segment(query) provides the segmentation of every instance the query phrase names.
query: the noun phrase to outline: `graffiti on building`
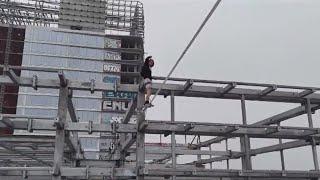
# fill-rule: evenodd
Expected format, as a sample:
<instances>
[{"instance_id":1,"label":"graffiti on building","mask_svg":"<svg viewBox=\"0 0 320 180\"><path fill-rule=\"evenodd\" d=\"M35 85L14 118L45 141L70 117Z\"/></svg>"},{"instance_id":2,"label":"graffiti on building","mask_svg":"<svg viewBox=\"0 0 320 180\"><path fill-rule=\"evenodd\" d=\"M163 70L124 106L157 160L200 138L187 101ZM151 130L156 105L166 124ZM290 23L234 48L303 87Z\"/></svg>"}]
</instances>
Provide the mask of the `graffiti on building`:
<instances>
[{"instance_id":1,"label":"graffiti on building","mask_svg":"<svg viewBox=\"0 0 320 180\"><path fill-rule=\"evenodd\" d=\"M101 123L105 124L109 124L115 122L119 123L123 120L124 116L123 112L122 114L114 113L103 113L102 119Z\"/></svg>"},{"instance_id":2,"label":"graffiti on building","mask_svg":"<svg viewBox=\"0 0 320 180\"><path fill-rule=\"evenodd\" d=\"M104 59L107 60L121 60L121 53L117 52L107 51L105 51L104 55Z\"/></svg>"},{"instance_id":3,"label":"graffiti on building","mask_svg":"<svg viewBox=\"0 0 320 180\"><path fill-rule=\"evenodd\" d=\"M121 71L121 65L119 64L107 63L103 65L103 72L116 73L122 72Z\"/></svg>"},{"instance_id":4,"label":"graffiti on building","mask_svg":"<svg viewBox=\"0 0 320 180\"><path fill-rule=\"evenodd\" d=\"M121 40L106 38L105 39L105 48L121 48Z\"/></svg>"},{"instance_id":5,"label":"graffiti on building","mask_svg":"<svg viewBox=\"0 0 320 180\"><path fill-rule=\"evenodd\" d=\"M131 102L132 101L119 100L115 100L109 99L107 100L103 100L102 105L102 111L107 112L121 112L123 113L127 111L129 106Z\"/></svg>"},{"instance_id":6,"label":"graffiti on building","mask_svg":"<svg viewBox=\"0 0 320 180\"><path fill-rule=\"evenodd\" d=\"M120 82L120 76L112 75L107 75L103 78L103 82L106 83L112 83L113 84L117 82Z\"/></svg>"},{"instance_id":7,"label":"graffiti on building","mask_svg":"<svg viewBox=\"0 0 320 180\"><path fill-rule=\"evenodd\" d=\"M137 93L130 92L118 91L117 92L113 91L105 91L102 93L102 97L105 99L115 98L116 99L125 99L130 100L136 97Z\"/></svg>"}]
</instances>

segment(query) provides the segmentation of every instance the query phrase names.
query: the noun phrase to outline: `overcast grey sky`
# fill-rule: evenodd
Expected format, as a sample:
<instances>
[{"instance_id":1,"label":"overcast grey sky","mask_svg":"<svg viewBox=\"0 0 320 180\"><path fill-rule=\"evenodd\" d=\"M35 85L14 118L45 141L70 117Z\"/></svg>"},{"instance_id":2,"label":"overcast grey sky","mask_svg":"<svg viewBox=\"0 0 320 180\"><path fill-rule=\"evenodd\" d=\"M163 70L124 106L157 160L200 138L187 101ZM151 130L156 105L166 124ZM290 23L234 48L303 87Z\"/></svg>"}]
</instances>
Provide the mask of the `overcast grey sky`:
<instances>
[{"instance_id":1,"label":"overcast grey sky","mask_svg":"<svg viewBox=\"0 0 320 180\"><path fill-rule=\"evenodd\" d=\"M320 36L320 0L224 0L197 40L176 70L173 76L178 77L200 78L205 79L242 81L276 83L282 84L320 86L319 78ZM156 58L156 65L154 69L154 75L161 76L166 76L196 30L215 2L215 0L142 0L144 5L146 25L145 42L145 51ZM184 98L177 98L176 107L176 120L187 121L241 123L240 101ZM248 121L252 123L297 106L293 104L247 102ZM293 150L285 151L286 165L288 169L313 169L310 146ZM149 110L147 115L148 119L170 120L170 113L169 100L159 96L155 102L155 107ZM279 153L270 153L265 155L258 156L253 158L254 167L258 169L266 168L275 169L281 169ZM294 126L307 126L306 116L302 116L283 124ZM277 141L252 140L253 148L260 147L277 143ZM319 128L319 113L314 115L315 126ZM231 144L233 150L240 150L235 139ZM231 167L239 169L240 161L233 161ZM215 145L214 149L222 150L223 145ZM217 163L215 167L224 167L225 163Z\"/></svg>"}]
</instances>

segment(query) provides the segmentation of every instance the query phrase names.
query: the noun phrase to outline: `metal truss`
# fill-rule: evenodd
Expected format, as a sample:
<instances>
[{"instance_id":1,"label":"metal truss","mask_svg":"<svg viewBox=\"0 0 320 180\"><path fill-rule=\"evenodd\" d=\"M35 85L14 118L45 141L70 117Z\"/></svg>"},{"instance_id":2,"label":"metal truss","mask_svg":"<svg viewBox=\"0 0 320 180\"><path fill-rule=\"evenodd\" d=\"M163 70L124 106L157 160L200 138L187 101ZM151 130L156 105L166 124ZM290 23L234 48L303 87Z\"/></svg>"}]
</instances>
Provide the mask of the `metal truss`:
<instances>
[{"instance_id":1,"label":"metal truss","mask_svg":"<svg viewBox=\"0 0 320 180\"><path fill-rule=\"evenodd\" d=\"M153 83L153 94L161 87L159 94L165 97L170 96L171 106L171 120L147 120L143 109L144 93L140 91L140 85L75 81L66 78L63 71L81 71L74 69L67 69L32 67L10 66L7 62L9 54L23 55L18 53L10 52L10 38L8 38L5 51L5 64L0 66L4 73L0 78L1 90L2 95L4 85L12 85L22 87L31 87L35 90L42 88L59 90L58 112L55 117L14 115L2 113L0 117L0 128L8 128L22 132L11 135L0 135L0 179L14 180L21 179L52 179L56 180L65 179L135 179L139 180L150 179L186 179L195 180L199 179L228 180L266 179L271 180L288 179L311 180L320 178L317 150L320 140L320 129L314 127L312 114L320 108L320 88L270 84L178 78L169 78L170 83L166 84L162 87L160 83ZM140 2L120 0L93 0L89 1L67 0L0 0L0 23L23 26L28 25L57 27L63 25L77 26L80 21L84 28L92 28L92 24L102 23L97 29L121 31L133 36L144 36L144 22L143 7ZM97 124L90 119L85 119L79 122L73 103L73 94L74 90L94 93L100 91L122 91L139 93L132 101L121 123ZM226 124L212 123L215 119L208 119L208 122L180 121L175 120L175 96L187 97L229 99L241 102L242 118L242 124ZM251 124L247 124L246 101L294 103L297 107ZM103 160L86 158L79 139L80 134L108 133L108 138L113 140L113 147L108 150L97 152L99 156L104 156ZM314 169L307 171L288 170L285 166L285 150L309 145L312 149ZM255 170L251 158L254 156L272 152L280 152L282 170ZM38 71L56 73L56 79L43 79L37 76L27 77L21 77L17 75L15 70ZM281 122L306 114L309 127L297 127L281 126ZM171 137L171 144L160 143L151 144L146 142L145 134L158 134ZM277 139L279 144L253 149L249 138L270 139ZM143 54L143 50L136 48L101 48L107 50L133 54ZM228 138L240 138L240 151L230 150L228 146ZM178 163L177 156L192 155L197 156L197 160L188 162ZM230 159L241 159L242 169L230 170ZM193 141L186 143L176 142L176 135L194 136ZM126 65L133 65L137 67L141 65L141 60L123 60L114 62ZM212 149L210 145L226 141L226 150L218 151ZM131 77L139 77L138 68L133 72L120 72L120 76ZM215 169L211 163L226 161L228 166L224 169ZM213 138L205 141L200 141L201 136L209 136ZM163 77L154 77L155 81L166 79ZM132 37L126 37L136 41L142 38ZM49 42L34 42L41 44L54 44ZM136 122L130 122L134 115ZM283 139L292 140L284 143ZM111 63L115 60L105 60ZM81 72L91 72L86 69ZM72 45L78 47L82 45Z\"/></svg>"},{"instance_id":2,"label":"metal truss","mask_svg":"<svg viewBox=\"0 0 320 180\"><path fill-rule=\"evenodd\" d=\"M86 24L95 23L98 16L101 18L102 26L95 28L106 30L110 30L126 32L128 34L143 37L144 35L144 15L142 3L137 1L115 0L103 0L105 1L92 0L95 2L104 2L106 6L101 9L97 8L92 3L83 1L82 3L75 1L78 6L74 6L71 1L61 0L29 0L25 1L15 0L0 0L0 22L4 24L23 25L30 25L41 26L56 27L60 24L66 21L72 26L72 21L79 21L84 28L86 28ZM88 9L88 6L90 10L84 11L81 9ZM74 12L69 15L68 12ZM74 7L78 7L78 9L74 9ZM88 28L92 28L92 26L88 26Z\"/></svg>"},{"instance_id":3,"label":"metal truss","mask_svg":"<svg viewBox=\"0 0 320 180\"><path fill-rule=\"evenodd\" d=\"M320 142L320 129L313 127L312 114L320 108L320 96L317 92L320 88L267 84L174 78L169 79L172 83L164 85L159 95L171 96L171 119L167 121L146 120L143 109L144 93L140 91L139 85L98 83L83 82L67 80L62 70L46 68L37 68L36 71L48 71L57 73L57 79L47 79L19 77L14 73L15 66L4 66L6 74L0 77L0 84L30 87L60 89L59 98L58 113L56 117L24 116L2 114L0 120L0 127L9 127L16 130L24 130L28 132L53 132L52 135L30 134L6 136L0 136L1 147L0 152L0 177L27 177L47 179L97 179L101 178L118 179L161 179L165 178L182 179L297 179L315 179L320 178L318 159L316 149ZM72 101L72 90L77 90L94 92L107 90L114 91L138 92L137 98L133 100L122 123L96 124L89 119L81 123L77 120ZM180 121L175 121L175 115L174 101L176 96L241 100L242 118L242 124L224 124L214 123L208 119L211 123ZM102 160L85 159L78 136L79 132L86 133L103 132L112 134L115 139L114 149L99 154L110 158ZM289 103L297 103L298 107L251 124L247 124L246 117L246 101L261 101ZM314 163L314 169L309 171L286 170L283 150L311 145ZM254 170L250 157L270 152L279 152L281 156L282 170ZM225 151L215 151L211 149L204 149L212 144L227 140L233 137L239 137L241 146L240 151L231 151L227 146ZM203 165L215 162L242 159L242 169L237 170L225 169L208 169ZM211 140L186 144L176 143L175 135L212 136ZM309 127L297 127L281 126L280 122L305 114L309 123ZM250 138L278 139L280 144L254 149L250 148ZM171 136L171 144L149 144L145 142L145 134L161 134L165 136ZM176 157L184 155L195 155L199 158L195 161L177 164ZM135 124L129 123L129 119L134 115L138 117ZM153 83L154 92L160 87L161 83ZM283 143L281 139L289 139L293 141ZM34 68L22 67L26 70L34 71ZM155 77L155 80L160 80L164 77ZM211 157L203 160L204 155Z\"/></svg>"}]
</instances>

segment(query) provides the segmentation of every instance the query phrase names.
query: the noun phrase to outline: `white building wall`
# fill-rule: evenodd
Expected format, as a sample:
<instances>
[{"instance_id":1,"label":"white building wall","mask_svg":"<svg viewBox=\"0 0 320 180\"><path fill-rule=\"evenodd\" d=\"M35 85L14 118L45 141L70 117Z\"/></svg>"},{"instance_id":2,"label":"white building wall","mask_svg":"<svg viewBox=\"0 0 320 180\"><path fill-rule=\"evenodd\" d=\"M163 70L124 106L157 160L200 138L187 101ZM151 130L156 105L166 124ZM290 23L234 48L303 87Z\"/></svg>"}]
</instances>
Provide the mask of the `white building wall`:
<instances>
[{"instance_id":1,"label":"white building wall","mask_svg":"<svg viewBox=\"0 0 320 180\"><path fill-rule=\"evenodd\" d=\"M121 60L121 54L117 52L113 52L109 50L104 50L105 46L119 46L119 41L109 40L106 41L106 37L99 35L74 33L73 31L41 27L27 26L24 47L22 66L33 67L46 67L63 69L65 74L68 79L78 81L89 81L93 79L97 82L108 82L110 78L120 79L120 75L113 75L109 76L104 72L103 68L106 63L104 60L105 58L117 60ZM28 87L20 87L17 110L17 114L22 115L30 115L54 117L57 115L58 97L58 90L50 89L40 89L36 90ZM76 112L80 122L86 122L90 120L96 123L109 123L113 116L118 116L118 114L102 112L102 92L96 92L92 95L90 92L78 91L73 92L73 101ZM82 137L82 145L85 150L96 152L100 150L98 137L100 137L100 133L94 133L91 135L84 133L79 135ZM58 79L57 73L53 73L32 71L27 71L23 70L21 75L24 77L31 77L36 75L40 78ZM71 71L71 69L76 70L78 71ZM91 157L93 153L89 153Z\"/></svg>"}]
</instances>

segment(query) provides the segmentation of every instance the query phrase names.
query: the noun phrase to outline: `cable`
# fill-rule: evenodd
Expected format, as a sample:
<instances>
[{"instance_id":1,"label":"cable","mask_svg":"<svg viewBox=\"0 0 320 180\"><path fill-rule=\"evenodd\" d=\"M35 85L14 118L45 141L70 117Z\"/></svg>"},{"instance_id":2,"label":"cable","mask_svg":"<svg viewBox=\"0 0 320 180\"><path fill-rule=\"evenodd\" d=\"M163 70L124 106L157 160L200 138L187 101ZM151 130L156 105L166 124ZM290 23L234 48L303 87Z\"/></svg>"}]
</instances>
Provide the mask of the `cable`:
<instances>
[{"instance_id":1,"label":"cable","mask_svg":"<svg viewBox=\"0 0 320 180\"><path fill-rule=\"evenodd\" d=\"M151 103L153 102L158 95L162 89L164 85L165 85L169 78L172 74L175 69L183 58L194 42L208 21L219 5L222 0L217 0L213 7L197 31L194 35L193 37L185 49L182 53L173 67L170 71L168 75L163 82L160 87L155 94L150 102Z\"/></svg>"}]
</instances>

